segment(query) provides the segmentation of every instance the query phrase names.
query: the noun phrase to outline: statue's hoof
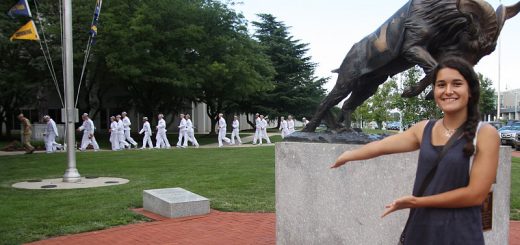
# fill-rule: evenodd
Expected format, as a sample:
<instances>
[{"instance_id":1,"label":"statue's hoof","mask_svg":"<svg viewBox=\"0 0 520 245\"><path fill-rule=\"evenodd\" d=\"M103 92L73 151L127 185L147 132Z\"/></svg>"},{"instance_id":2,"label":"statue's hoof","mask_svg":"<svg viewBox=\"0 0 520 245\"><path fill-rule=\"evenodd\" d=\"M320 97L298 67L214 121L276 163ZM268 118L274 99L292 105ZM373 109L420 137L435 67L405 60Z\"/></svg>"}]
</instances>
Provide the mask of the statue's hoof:
<instances>
[{"instance_id":1,"label":"statue's hoof","mask_svg":"<svg viewBox=\"0 0 520 245\"><path fill-rule=\"evenodd\" d=\"M358 132L358 131L352 128L343 127L340 127L330 130L335 133L343 133Z\"/></svg>"}]
</instances>

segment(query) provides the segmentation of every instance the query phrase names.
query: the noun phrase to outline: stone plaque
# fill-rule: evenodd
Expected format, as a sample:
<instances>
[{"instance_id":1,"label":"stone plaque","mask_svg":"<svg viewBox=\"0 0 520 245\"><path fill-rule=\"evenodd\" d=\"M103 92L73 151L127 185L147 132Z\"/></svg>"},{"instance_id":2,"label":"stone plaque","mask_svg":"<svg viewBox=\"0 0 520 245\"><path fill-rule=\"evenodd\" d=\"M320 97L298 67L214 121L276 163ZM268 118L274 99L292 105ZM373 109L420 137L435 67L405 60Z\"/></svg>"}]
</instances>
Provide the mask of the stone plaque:
<instances>
[{"instance_id":1,"label":"stone plaque","mask_svg":"<svg viewBox=\"0 0 520 245\"><path fill-rule=\"evenodd\" d=\"M486 231L492 230L492 223L493 217L492 213L493 207L493 192L489 192L487 196L482 205L481 211L482 219L483 230Z\"/></svg>"},{"instance_id":2,"label":"stone plaque","mask_svg":"<svg viewBox=\"0 0 520 245\"><path fill-rule=\"evenodd\" d=\"M143 209L158 214L165 217L174 218L189 216L206 214L210 212L210 203L209 199L181 188L167 188L163 189L143 190Z\"/></svg>"}]
</instances>

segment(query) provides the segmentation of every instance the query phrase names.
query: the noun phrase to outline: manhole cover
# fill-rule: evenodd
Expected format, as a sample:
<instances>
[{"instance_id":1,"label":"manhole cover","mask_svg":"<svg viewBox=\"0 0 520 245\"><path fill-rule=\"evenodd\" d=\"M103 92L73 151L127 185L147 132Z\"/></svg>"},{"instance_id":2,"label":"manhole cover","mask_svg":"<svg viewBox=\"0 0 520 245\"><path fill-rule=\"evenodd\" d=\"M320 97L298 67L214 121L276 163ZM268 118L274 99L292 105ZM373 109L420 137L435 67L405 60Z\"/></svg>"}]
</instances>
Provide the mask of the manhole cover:
<instances>
[{"instance_id":1,"label":"manhole cover","mask_svg":"<svg viewBox=\"0 0 520 245\"><path fill-rule=\"evenodd\" d=\"M115 184L120 182L118 181L107 181L103 183L107 184Z\"/></svg>"},{"instance_id":2,"label":"manhole cover","mask_svg":"<svg viewBox=\"0 0 520 245\"><path fill-rule=\"evenodd\" d=\"M56 185L45 185L41 186L41 188L54 188L58 186Z\"/></svg>"},{"instance_id":3,"label":"manhole cover","mask_svg":"<svg viewBox=\"0 0 520 245\"><path fill-rule=\"evenodd\" d=\"M87 176L84 178L89 179L95 179L99 177L95 176Z\"/></svg>"},{"instance_id":4,"label":"manhole cover","mask_svg":"<svg viewBox=\"0 0 520 245\"><path fill-rule=\"evenodd\" d=\"M42 180L40 179L33 179L25 181L28 182L33 183L36 182L42 182Z\"/></svg>"}]
</instances>

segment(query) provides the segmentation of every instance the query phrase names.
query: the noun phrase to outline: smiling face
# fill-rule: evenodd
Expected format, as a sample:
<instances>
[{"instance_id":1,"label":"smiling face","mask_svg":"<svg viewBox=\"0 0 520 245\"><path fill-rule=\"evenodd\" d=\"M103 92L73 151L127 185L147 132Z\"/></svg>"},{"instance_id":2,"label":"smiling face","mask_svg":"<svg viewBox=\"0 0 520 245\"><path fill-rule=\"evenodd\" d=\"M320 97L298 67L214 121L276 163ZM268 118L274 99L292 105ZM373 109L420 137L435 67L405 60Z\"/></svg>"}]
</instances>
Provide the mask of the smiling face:
<instances>
[{"instance_id":1,"label":"smiling face","mask_svg":"<svg viewBox=\"0 0 520 245\"><path fill-rule=\"evenodd\" d=\"M434 95L435 101L440 108L444 113L455 113L461 111L466 111L468 103L470 96L470 91L468 83L466 79L461 75L459 71L451 68L443 68L438 71L436 80L434 86Z\"/></svg>"}]
</instances>

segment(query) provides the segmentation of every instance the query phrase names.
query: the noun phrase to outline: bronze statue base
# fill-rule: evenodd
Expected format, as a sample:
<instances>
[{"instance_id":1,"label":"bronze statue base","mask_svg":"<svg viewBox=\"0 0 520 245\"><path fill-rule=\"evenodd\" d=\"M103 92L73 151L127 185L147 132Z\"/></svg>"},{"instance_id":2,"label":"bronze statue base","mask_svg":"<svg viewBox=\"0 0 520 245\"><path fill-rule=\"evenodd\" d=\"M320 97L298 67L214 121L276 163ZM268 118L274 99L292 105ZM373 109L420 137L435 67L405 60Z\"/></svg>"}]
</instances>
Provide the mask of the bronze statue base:
<instances>
[{"instance_id":1,"label":"bronze statue base","mask_svg":"<svg viewBox=\"0 0 520 245\"><path fill-rule=\"evenodd\" d=\"M345 132L337 133L328 131L322 132L295 132L285 137L283 141L294 142L301 142L324 143L334 143L357 144L366 144L375 141L380 140L390 135L387 134L381 134L383 135L375 134L367 134L354 129L352 132Z\"/></svg>"}]
</instances>

